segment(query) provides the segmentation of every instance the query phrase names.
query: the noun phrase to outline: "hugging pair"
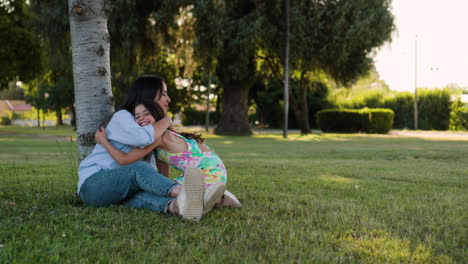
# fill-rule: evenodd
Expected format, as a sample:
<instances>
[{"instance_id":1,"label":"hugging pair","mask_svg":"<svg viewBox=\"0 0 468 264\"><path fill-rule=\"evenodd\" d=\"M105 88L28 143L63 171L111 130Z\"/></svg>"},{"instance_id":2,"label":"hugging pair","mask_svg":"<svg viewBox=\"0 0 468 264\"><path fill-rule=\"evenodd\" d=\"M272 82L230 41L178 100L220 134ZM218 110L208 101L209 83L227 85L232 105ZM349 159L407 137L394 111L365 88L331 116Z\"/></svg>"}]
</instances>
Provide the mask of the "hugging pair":
<instances>
[{"instance_id":1,"label":"hugging pair","mask_svg":"<svg viewBox=\"0 0 468 264\"><path fill-rule=\"evenodd\" d=\"M179 215L186 219L198 221L216 205L220 206L241 207L240 203L233 194L225 190L227 176L225 167L222 161L214 151L203 143L203 139L197 134L174 132L172 121L166 114L170 101L166 86L161 78L154 76L142 76L135 81L129 90L123 109L114 113L106 128L100 128L96 133L96 145L91 154L80 163L79 172L78 193L83 202L87 205L99 207L115 204L122 204L135 208L145 208L169 214ZM174 181L168 178L169 165L183 173Z\"/></svg>"}]
</instances>

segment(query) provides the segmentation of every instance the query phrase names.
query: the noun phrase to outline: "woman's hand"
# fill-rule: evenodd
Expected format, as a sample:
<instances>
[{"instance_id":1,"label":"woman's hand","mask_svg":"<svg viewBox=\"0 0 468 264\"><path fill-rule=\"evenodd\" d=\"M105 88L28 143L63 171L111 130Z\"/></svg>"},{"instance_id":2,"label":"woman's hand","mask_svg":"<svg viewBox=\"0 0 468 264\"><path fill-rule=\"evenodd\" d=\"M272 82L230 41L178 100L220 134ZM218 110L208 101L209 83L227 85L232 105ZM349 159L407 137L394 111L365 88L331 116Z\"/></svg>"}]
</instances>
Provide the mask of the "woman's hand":
<instances>
[{"instance_id":1,"label":"woman's hand","mask_svg":"<svg viewBox=\"0 0 468 264\"><path fill-rule=\"evenodd\" d=\"M170 125L167 129L172 131L175 132L176 132L175 127L173 125L172 119L168 116L167 115L164 117L170 121Z\"/></svg>"},{"instance_id":2,"label":"woman's hand","mask_svg":"<svg viewBox=\"0 0 468 264\"><path fill-rule=\"evenodd\" d=\"M174 126L171 124L172 125L168 127L168 130L170 130L177 133L177 132Z\"/></svg>"},{"instance_id":3,"label":"woman's hand","mask_svg":"<svg viewBox=\"0 0 468 264\"><path fill-rule=\"evenodd\" d=\"M172 121L170 117L169 116L165 116L165 117L158 121L154 123L153 122L154 132L154 136L155 140L158 140L164 133L168 128L169 130L171 126L172 128Z\"/></svg>"},{"instance_id":4,"label":"woman's hand","mask_svg":"<svg viewBox=\"0 0 468 264\"><path fill-rule=\"evenodd\" d=\"M103 145L104 142L107 142L107 135L104 127L100 127L96 132L95 135L95 139L96 143Z\"/></svg>"}]
</instances>

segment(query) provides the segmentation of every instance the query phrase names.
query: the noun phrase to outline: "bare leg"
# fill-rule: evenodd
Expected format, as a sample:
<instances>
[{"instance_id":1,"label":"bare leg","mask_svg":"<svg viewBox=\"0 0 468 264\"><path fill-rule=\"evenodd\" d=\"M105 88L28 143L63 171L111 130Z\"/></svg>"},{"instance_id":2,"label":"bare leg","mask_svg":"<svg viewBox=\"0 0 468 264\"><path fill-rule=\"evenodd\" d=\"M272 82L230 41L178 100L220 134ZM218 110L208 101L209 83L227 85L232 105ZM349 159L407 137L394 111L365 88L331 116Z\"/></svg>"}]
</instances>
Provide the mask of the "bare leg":
<instances>
[{"instance_id":1,"label":"bare leg","mask_svg":"<svg viewBox=\"0 0 468 264\"><path fill-rule=\"evenodd\" d=\"M177 199L175 199L171 201L168 208L168 213L174 215L180 215L180 213L178 205Z\"/></svg>"},{"instance_id":2,"label":"bare leg","mask_svg":"<svg viewBox=\"0 0 468 264\"><path fill-rule=\"evenodd\" d=\"M177 197L180 193L182 189L182 187L183 186L179 185L177 186L172 189L170 194L168 195L171 197Z\"/></svg>"}]
</instances>

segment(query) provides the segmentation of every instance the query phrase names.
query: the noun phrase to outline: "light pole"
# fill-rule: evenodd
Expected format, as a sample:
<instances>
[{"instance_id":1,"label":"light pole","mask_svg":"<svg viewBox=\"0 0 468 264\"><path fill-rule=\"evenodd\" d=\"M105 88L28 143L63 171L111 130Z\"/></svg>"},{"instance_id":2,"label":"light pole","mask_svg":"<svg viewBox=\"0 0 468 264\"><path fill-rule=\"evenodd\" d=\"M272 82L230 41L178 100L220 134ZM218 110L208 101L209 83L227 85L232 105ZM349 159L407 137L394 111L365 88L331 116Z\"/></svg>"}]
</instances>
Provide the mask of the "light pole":
<instances>
[{"instance_id":1,"label":"light pole","mask_svg":"<svg viewBox=\"0 0 468 264\"><path fill-rule=\"evenodd\" d=\"M47 102L49 95L46 91L44 94L44 99L42 112L43 116L43 122L42 126L44 126L41 128L45 129L46 122L45 118L46 120L46 110Z\"/></svg>"},{"instance_id":2,"label":"light pole","mask_svg":"<svg viewBox=\"0 0 468 264\"><path fill-rule=\"evenodd\" d=\"M418 106L417 87L417 34L415 37L415 71L414 96L414 129L417 130L418 128Z\"/></svg>"},{"instance_id":3,"label":"light pole","mask_svg":"<svg viewBox=\"0 0 468 264\"><path fill-rule=\"evenodd\" d=\"M206 108L205 125L205 129L207 133L209 131L210 113L210 97L211 79L211 75L210 73L207 88L207 97Z\"/></svg>"},{"instance_id":4,"label":"light pole","mask_svg":"<svg viewBox=\"0 0 468 264\"><path fill-rule=\"evenodd\" d=\"M286 26L285 33L285 48L284 69L285 67L284 74L284 119L283 138L287 138L288 122L289 100L289 29L289 22L290 24L289 17L289 0L284 0L285 22Z\"/></svg>"}]
</instances>

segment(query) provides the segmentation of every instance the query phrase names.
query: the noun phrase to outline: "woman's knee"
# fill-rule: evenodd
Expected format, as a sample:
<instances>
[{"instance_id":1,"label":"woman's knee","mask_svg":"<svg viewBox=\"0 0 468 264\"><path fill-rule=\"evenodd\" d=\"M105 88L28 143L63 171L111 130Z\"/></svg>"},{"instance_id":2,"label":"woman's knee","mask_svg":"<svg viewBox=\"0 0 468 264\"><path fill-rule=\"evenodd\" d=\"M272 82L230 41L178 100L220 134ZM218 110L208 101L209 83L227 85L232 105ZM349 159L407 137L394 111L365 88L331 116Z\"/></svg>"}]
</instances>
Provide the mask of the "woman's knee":
<instances>
[{"instance_id":1,"label":"woman's knee","mask_svg":"<svg viewBox=\"0 0 468 264\"><path fill-rule=\"evenodd\" d=\"M118 203L140 189L133 186L128 172L117 169L113 170L104 170L92 175L85 181L81 187L79 195L84 204L93 207L102 207Z\"/></svg>"},{"instance_id":2,"label":"woman's knee","mask_svg":"<svg viewBox=\"0 0 468 264\"><path fill-rule=\"evenodd\" d=\"M146 177L157 177L157 178L161 177L166 178L165 176L161 174L153 167L148 163L144 161L138 161L130 165L126 165L128 166L126 167L137 171L140 172L136 174L138 174Z\"/></svg>"},{"instance_id":3,"label":"woman's knee","mask_svg":"<svg viewBox=\"0 0 468 264\"><path fill-rule=\"evenodd\" d=\"M126 166L128 168L134 168L145 169L149 169L154 170L154 168L148 163L144 161L137 161L133 163Z\"/></svg>"}]
</instances>

